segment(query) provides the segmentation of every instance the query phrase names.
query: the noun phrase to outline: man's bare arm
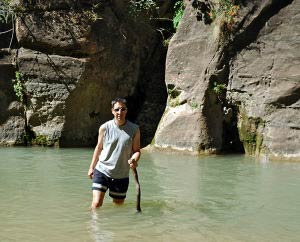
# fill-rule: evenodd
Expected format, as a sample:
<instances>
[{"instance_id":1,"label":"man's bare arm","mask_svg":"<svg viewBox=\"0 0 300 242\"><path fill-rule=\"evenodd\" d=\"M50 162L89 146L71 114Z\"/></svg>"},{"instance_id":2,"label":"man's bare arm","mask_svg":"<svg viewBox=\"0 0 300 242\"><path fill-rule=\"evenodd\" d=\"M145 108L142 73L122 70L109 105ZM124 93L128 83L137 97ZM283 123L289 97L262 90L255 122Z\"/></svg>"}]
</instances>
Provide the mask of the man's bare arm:
<instances>
[{"instance_id":1,"label":"man's bare arm","mask_svg":"<svg viewBox=\"0 0 300 242\"><path fill-rule=\"evenodd\" d=\"M139 165L137 163L140 158L141 153L140 148L140 129L138 129L134 137L133 142L132 149L132 153L133 153L131 157L128 161L128 164L129 162L131 168L135 168Z\"/></svg>"},{"instance_id":2,"label":"man's bare arm","mask_svg":"<svg viewBox=\"0 0 300 242\"><path fill-rule=\"evenodd\" d=\"M103 148L103 139L105 131L105 129L102 124L102 126L99 129L98 141L93 154L92 161L89 168L88 172L88 176L92 179L93 175L93 172L98 160L99 156L100 155Z\"/></svg>"}]
</instances>

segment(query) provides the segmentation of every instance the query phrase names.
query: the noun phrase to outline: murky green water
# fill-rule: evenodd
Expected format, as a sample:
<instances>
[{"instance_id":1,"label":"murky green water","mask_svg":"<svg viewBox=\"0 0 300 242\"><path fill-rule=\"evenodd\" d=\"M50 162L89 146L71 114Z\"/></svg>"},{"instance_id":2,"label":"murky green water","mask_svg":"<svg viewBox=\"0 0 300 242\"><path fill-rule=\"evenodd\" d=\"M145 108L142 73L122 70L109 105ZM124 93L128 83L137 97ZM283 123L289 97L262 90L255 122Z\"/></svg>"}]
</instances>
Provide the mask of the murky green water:
<instances>
[{"instance_id":1,"label":"murky green water","mask_svg":"<svg viewBox=\"0 0 300 242\"><path fill-rule=\"evenodd\" d=\"M227 241L300 241L300 163L274 162L262 163L243 156L202 157L198 158L194 157L144 152L139 169L142 191L142 214L135 214L135 191L133 179L131 179L126 205L120 207L114 206L107 195L103 207L95 213L89 211L91 199L91 182L86 176L93 149L8 148L0 148L0 241L65 241L119 241Z\"/></svg>"}]
</instances>

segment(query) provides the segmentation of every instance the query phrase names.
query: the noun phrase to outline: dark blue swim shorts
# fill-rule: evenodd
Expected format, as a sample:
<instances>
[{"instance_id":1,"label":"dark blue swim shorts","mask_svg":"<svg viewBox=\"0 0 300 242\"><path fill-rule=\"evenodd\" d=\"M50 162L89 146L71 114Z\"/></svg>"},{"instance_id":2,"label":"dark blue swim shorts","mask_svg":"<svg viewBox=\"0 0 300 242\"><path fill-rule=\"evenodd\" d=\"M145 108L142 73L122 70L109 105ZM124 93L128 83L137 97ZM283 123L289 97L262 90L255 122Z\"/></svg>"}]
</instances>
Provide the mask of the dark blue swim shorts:
<instances>
[{"instance_id":1,"label":"dark blue swim shorts","mask_svg":"<svg viewBox=\"0 0 300 242\"><path fill-rule=\"evenodd\" d=\"M93 178L92 190L96 190L100 191L105 192L109 189L109 196L113 198L120 199L125 199L128 188L129 182L129 178L115 179L109 177L102 173L96 169L94 169Z\"/></svg>"}]
</instances>

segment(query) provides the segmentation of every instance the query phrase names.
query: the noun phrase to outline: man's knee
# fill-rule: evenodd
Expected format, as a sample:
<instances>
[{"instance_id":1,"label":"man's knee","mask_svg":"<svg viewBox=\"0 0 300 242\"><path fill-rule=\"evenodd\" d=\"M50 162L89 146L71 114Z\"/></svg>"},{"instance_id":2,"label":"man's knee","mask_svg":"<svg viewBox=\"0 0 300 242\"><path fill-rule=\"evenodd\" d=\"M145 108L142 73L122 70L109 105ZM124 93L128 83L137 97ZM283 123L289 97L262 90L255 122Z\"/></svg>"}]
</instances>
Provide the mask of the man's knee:
<instances>
[{"instance_id":1,"label":"man's knee","mask_svg":"<svg viewBox=\"0 0 300 242\"><path fill-rule=\"evenodd\" d=\"M101 207L103 203L103 201L93 201L91 205L92 210L93 209Z\"/></svg>"},{"instance_id":2,"label":"man's knee","mask_svg":"<svg viewBox=\"0 0 300 242\"><path fill-rule=\"evenodd\" d=\"M118 199L114 198L113 201L116 205L120 205L124 204L125 199Z\"/></svg>"},{"instance_id":3,"label":"man's knee","mask_svg":"<svg viewBox=\"0 0 300 242\"><path fill-rule=\"evenodd\" d=\"M102 206L105 194L106 193L101 191L95 190L93 190L93 197L91 207L93 209L98 208Z\"/></svg>"}]
</instances>

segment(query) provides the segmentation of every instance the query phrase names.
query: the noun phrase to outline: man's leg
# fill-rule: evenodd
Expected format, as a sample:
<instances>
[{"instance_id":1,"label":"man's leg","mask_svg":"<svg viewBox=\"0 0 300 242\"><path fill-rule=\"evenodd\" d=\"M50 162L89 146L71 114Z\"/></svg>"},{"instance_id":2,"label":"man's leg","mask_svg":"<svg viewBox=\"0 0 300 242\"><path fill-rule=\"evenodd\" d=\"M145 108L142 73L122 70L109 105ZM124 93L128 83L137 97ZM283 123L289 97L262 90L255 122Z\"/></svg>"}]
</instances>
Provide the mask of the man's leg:
<instances>
[{"instance_id":1,"label":"man's leg","mask_svg":"<svg viewBox=\"0 0 300 242\"><path fill-rule=\"evenodd\" d=\"M104 192L97 190L93 190L93 198L91 206L91 209L95 209L102 206L105 195L105 192Z\"/></svg>"},{"instance_id":2,"label":"man's leg","mask_svg":"<svg viewBox=\"0 0 300 242\"><path fill-rule=\"evenodd\" d=\"M125 199L119 199L113 198L113 202L117 205L121 205L124 204Z\"/></svg>"},{"instance_id":3,"label":"man's leg","mask_svg":"<svg viewBox=\"0 0 300 242\"><path fill-rule=\"evenodd\" d=\"M121 179L112 179L112 181L110 185L109 195L113 198L113 202L118 205L122 205L124 203L126 196L126 195L128 188L129 182L129 178L123 178Z\"/></svg>"},{"instance_id":4,"label":"man's leg","mask_svg":"<svg viewBox=\"0 0 300 242\"><path fill-rule=\"evenodd\" d=\"M93 198L91 206L91 209L94 209L102 206L106 190L108 189L109 179L102 173L95 169L94 171L92 188L93 194Z\"/></svg>"}]
</instances>

